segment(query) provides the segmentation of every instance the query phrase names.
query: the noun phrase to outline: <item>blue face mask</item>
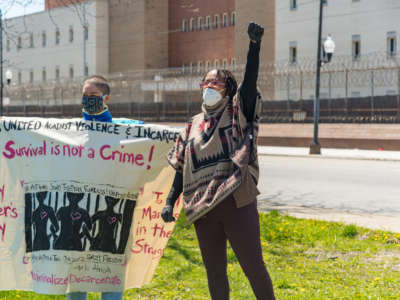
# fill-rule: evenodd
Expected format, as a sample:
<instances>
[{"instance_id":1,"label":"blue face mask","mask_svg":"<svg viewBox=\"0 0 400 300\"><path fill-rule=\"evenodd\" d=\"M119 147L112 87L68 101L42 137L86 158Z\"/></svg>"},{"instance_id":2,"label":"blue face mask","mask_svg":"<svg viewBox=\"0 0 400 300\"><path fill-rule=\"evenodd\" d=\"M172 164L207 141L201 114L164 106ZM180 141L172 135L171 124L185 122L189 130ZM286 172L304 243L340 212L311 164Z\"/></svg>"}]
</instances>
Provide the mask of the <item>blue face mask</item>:
<instances>
[{"instance_id":1,"label":"blue face mask","mask_svg":"<svg viewBox=\"0 0 400 300\"><path fill-rule=\"evenodd\" d=\"M95 114L99 113L103 110L104 106L104 100L106 96L107 95L102 95L104 96L83 96L82 99L82 104L85 111L90 114Z\"/></svg>"}]
</instances>

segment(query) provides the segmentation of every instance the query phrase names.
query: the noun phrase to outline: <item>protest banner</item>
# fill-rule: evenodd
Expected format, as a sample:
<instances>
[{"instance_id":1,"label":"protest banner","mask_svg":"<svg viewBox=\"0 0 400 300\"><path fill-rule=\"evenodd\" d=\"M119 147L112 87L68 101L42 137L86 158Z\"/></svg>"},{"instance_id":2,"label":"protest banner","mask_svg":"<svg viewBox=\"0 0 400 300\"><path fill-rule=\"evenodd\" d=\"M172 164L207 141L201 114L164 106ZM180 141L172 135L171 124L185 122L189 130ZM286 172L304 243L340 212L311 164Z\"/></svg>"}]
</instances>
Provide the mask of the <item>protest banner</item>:
<instances>
[{"instance_id":1,"label":"protest banner","mask_svg":"<svg viewBox=\"0 0 400 300\"><path fill-rule=\"evenodd\" d=\"M160 214L173 180L174 170L167 164L166 153L173 145L179 133L176 128L149 124L125 124L82 121L78 119L51 119L2 117L0 124L0 290L31 290L39 293L56 294L77 291L119 291L133 287L140 287L150 281L161 257L174 227L174 223L164 223ZM183 203L178 202L175 209L176 218Z\"/></svg>"}]
</instances>

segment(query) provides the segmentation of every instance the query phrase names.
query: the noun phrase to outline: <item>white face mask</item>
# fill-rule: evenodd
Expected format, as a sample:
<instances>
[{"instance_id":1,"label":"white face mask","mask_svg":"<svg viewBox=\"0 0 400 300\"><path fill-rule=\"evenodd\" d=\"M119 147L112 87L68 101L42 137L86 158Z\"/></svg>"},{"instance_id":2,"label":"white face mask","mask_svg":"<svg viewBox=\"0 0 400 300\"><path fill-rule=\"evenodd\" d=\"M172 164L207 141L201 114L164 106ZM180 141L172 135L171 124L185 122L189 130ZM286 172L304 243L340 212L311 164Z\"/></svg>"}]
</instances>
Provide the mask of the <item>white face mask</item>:
<instances>
[{"instance_id":1,"label":"white face mask","mask_svg":"<svg viewBox=\"0 0 400 300\"><path fill-rule=\"evenodd\" d=\"M222 98L222 97L221 93L211 88L207 88L203 90L203 100L206 106L213 106L217 104Z\"/></svg>"}]
</instances>

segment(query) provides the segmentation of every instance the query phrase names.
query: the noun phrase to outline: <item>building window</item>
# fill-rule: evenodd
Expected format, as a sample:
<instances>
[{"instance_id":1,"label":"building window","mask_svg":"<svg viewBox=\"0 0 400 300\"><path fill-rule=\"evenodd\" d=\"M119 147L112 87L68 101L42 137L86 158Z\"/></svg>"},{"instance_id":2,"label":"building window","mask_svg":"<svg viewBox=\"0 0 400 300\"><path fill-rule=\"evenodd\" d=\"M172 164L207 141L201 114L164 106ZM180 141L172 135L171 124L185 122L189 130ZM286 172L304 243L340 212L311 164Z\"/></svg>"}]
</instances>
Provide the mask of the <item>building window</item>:
<instances>
[{"instance_id":1,"label":"building window","mask_svg":"<svg viewBox=\"0 0 400 300\"><path fill-rule=\"evenodd\" d=\"M85 65L84 76L88 76L89 72L89 70L88 65Z\"/></svg>"},{"instance_id":2,"label":"building window","mask_svg":"<svg viewBox=\"0 0 400 300\"><path fill-rule=\"evenodd\" d=\"M29 82L32 83L34 82L34 74L33 70L30 70L29 77Z\"/></svg>"},{"instance_id":3,"label":"building window","mask_svg":"<svg viewBox=\"0 0 400 300\"><path fill-rule=\"evenodd\" d=\"M46 33L44 32L42 32L42 47L45 47L47 42L47 40Z\"/></svg>"},{"instance_id":4,"label":"building window","mask_svg":"<svg viewBox=\"0 0 400 300\"><path fill-rule=\"evenodd\" d=\"M69 78L72 79L74 78L74 70L72 66L70 66L69 71Z\"/></svg>"},{"instance_id":5,"label":"building window","mask_svg":"<svg viewBox=\"0 0 400 300\"><path fill-rule=\"evenodd\" d=\"M88 27L87 24L84 28L84 35L85 41L87 41L89 36L88 37L89 33L88 31Z\"/></svg>"},{"instance_id":6,"label":"building window","mask_svg":"<svg viewBox=\"0 0 400 300\"><path fill-rule=\"evenodd\" d=\"M205 23L205 29L208 30L210 29L210 16L206 16Z\"/></svg>"},{"instance_id":7,"label":"building window","mask_svg":"<svg viewBox=\"0 0 400 300\"><path fill-rule=\"evenodd\" d=\"M55 44L58 45L60 44L60 33L59 29L56 29L55 36Z\"/></svg>"},{"instance_id":8,"label":"building window","mask_svg":"<svg viewBox=\"0 0 400 300\"><path fill-rule=\"evenodd\" d=\"M42 81L45 82L47 81L47 73L45 68L43 68L42 73Z\"/></svg>"},{"instance_id":9,"label":"building window","mask_svg":"<svg viewBox=\"0 0 400 300\"><path fill-rule=\"evenodd\" d=\"M20 70L18 73L18 84L21 84L22 82L22 74Z\"/></svg>"},{"instance_id":10,"label":"building window","mask_svg":"<svg viewBox=\"0 0 400 300\"><path fill-rule=\"evenodd\" d=\"M74 39L74 32L72 27L70 27L69 32L69 42L72 43Z\"/></svg>"},{"instance_id":11,"label":"building window","mask_svg":"<svg viewBox=\"0 0 400 300\"><path fill-rule=\"evenodd\" d=\"M21 37L18 37L17 40L17 50L20 50L22 47L22 41Z\"/></svg>"},{"instance_id":12,"label":"building window","mask_svg":"<svg viewBox=\"0 0 400 300\"><path fill-rule=\"evenodd\" d=\"M396 32L394 31L387 33L387 52L389 57L391 57L396 56L397 52L397 43Z\"/></svg>"},{"instance_id":13,"label":"building window","mask_svg":"<svg viewBox=\"0 0 400 300\"><path fill-rule=\"evenodd\" d=\"M361 55L361 39L360 35L353 35L352 38L352 54L353 60L357 60L360 59Z\"/></svg>"},{"instance_id":14,"label":"building window","mask_svg":"<svg viewBox=\"0 0 400 300\"><path fill-rule=\"evenodd\" d=\"M10 41L11 40L7 39L6 44L6 51L9 52L10 50Z\"/></svg>"},{"instance_id":15,"label":"building window","mask_svg":"<svg viewBox=\"0 0 400 300\"><path fill-rule=\"evenodd\" d=\"M198 21L197 24L198 22L197 26L197 30L200 31L202 30L202 17L198 17Z\"/></svg>"},{"instance_id":16,"label":"building window","mask_svg":"<svg viewBox=\"0 0 400 300\"><path fill-rule=\"evenodd\" d=\"M190 28L190 32L193 32L194 30L194 18L191 18L190 21L190 26L189 24Z\"/></svg>"},{"instance_id":17,"label":"building window","mask_svg":"<svg viewBox=\"0 0 400 300\"><path fill-rule=\"evenodd\" d=\"M397 95L396 91L394 90L387 90L386 93L386 95L392 96Z\"/></svg>"},{"instance_id":18,"label":"building window","mask_svg":"<svg viewBox=\"0 0 400 300\"><path fill-rule=\"evenodd\" d=\"M186 20L183 20L182 23L182 32L186 32L187 30Z\"/></svg>"},{"instance_id":19,"label":"building window","mask_svg":"<svg viewBox=\"0 0 400 300\"><path fill-rule=\"evenodd\" d=\"M295 46L290 46L289 49L289 58L290 64L291 62L293 64L297 62L297 47Z\"/></svg>"},{"instance_id":20,"label":"building window","mask_svg":"<svg viewBox=\"0 0 400 300\"><path fill-rule=\"evenodd\" d=\"M233 12L231 14L231 26L235 26L236 22L236 14L237 13Z\"/></svg>"},{"instance_id":21,"label":"building window","mask_svg":"<svg viewBox=\"0 0 400 300\"><path fill-rule=\"evenodd\" d=\"M290 10L296 10L297 8L297 0L290 0Z\"/></svg>"},{"instance_id":22,"label":"building window","mask_svg":"<svg viewBox=\"0 0 400 300\"><path fill-rule=\"evenodd\" d=\"M218 27L219 19L219 15L214 15L214 28L217 29Z\"/></svg>"},{"instance_id":23,"label":"building window","mask_svg":"<svg viewBox=\"0 0 400 300\"><path fill-rule=\"evenodd\" d=\"M361 93L358 91L352 91L351 93L351 97L356 98L357 98L361 97Z\"/></svg>"},{"instance_id":24,"label":"building window","mask_svg":"<svg viewBox=\"0 0 400 300\"><path fill-rule=\"evenodd\" d=\"M205 68L206 68L205 72L206 71L210 70L210 61L206 61Z\"/></svg>"},{"instance_id":25,"label":"building window","mask_svg":"<svg viewBox=\"0 0 400 300\"><path fill-rule=\"evenodd\" d=\"M225 12L223 15L222 27L226 27L227 25L227 15Z\"/></svg>"},{"instance_id":26,"label":"building window","mask_svg":"<svg viewBox=\"0 0 400 300\"><path fill-rule=\"evenodd\" d=\"M231 60L231 69L234 70L236 69L236 60L237 59L233 58Z\"/></svg>"},{"instance_id":27,"label":"building window","mask_svg":"<svg viewBox=\"0 0 400 300\"><path fill-rule=\"evenodd\" d=\"M202 61L199 61L197 65L197 70L198 72L202 72L203 70L202 71L203 68Z\"/></svg>"},{"instance_id":28,"label":"building window","mask_svg":"<svg viewBox=\"0 0 400 300\"><path fill-rule=\"evenodd\" d=\"M217 69L219 68L219 61L217 58L214 62L214 68Z\"/></svg>"},{"instance_id":29,"label":"building window","mask_svg":"<svg viewBox=\"0 0 400 300\"><path fill-rule=\"evenodd\" d=\"M59 66L56 66L55 73L55 77L56 81L59 81L60 79L60 71Z\"/></svg>"},{"instance_id":30,"label":"building window","mask_svg":"<svg viewBox=\"0 0 400 300\"><path fill-rule=\"evenodd\" d=\"M227 69L227 59L223 59L222 66L223 69Z\"/></svg>"},{"instance_id":31,"label":"building window","mask_svg":"<svg viewBox=\"0 0 400 300\"><path fill-rule=\"evenodd\" d=\"M34 38L33 33L30 33L29 40L30 48L34 48Z\"/></svg>"}]
</instances>

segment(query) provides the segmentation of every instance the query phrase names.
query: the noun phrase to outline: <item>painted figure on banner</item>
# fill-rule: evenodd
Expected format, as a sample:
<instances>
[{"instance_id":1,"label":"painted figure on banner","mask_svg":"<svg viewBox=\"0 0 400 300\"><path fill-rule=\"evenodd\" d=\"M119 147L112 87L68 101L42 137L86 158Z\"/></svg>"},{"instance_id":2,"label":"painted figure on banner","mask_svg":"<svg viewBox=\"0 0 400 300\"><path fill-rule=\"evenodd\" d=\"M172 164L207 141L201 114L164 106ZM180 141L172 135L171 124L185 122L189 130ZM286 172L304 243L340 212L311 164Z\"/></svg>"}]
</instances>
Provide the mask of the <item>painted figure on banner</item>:
<instances>
[{"instance_id":1,"label":"painted figure on banner","mask_svg":"<svg viewBox=\"0 0 400 300\"><path fill-rule=\"evenodd\" d=\"M66 193L68 201L71 203L67 206L61 207L57 212L57 217L61 224L61 231L59 236L54 245L54 249L70 250L83 251L82 237L83 235L81 230L84 222L88 228L91 229L92 225L90 217L87 211L79 206L78 204L83 198L85 194L83 193L76 193L68 192Z\"/></svg>"},{"instance_id":2,"label":"painted figure on banner","mask_svg":"<svg viewBox=\"0 0 400 300\"><path fill-rule=\"evenodd\" d=\"M99 229L97 234L92 240L90 250L96 250L105 252L116 253L117 251L117 245L116 241L119 225L122 221L122 214L114 212L114 206L121 200L113 197L107 196L106 195L105 199L108 209L96 212L92 217L92 223L94 224L98 221L99 225Z\"/></svg>"},{"instance_id":3,"label":"painted figure on banner","mask_svg":"<svg viewBox=\"0 0 400 300\"><path fill-rule=\"evenodd\" d=\"M33 251L44 250L50 250L50 239L51 235L48 234L47 229L49 219L51 222L53 227L57 232L59 229L59 227L53 207L43 204L48 194L49 198L48 202L50 203L51 199L51 193L45 192L38 192L35 194L39 205L33 213L32 216L32 223L34 231Z\"/></svg>"}]
</instances>

